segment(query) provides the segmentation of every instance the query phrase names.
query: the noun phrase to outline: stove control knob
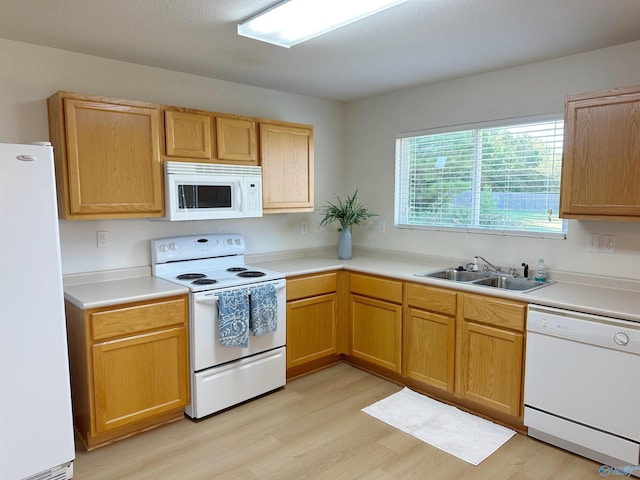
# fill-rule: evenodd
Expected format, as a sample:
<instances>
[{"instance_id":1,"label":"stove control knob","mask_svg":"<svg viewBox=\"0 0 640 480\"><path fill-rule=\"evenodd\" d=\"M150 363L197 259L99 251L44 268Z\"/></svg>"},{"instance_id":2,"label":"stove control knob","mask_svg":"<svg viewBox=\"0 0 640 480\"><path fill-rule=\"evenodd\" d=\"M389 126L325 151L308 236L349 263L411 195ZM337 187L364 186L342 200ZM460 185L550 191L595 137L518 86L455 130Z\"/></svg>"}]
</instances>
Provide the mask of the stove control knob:
<instances>
[{"instance_id":1,"label":"stove control knob","mask_svg":"<svg viewBox=\"0 0 640 480\"><path fill-rule=\"evenodd\" d=\"M162 252L165 252L166 250L166 245L162 244L157 248Z\"/></svg>"},{"instance_id":2,"label":"stove control knob","mask_svg":"<svg viewBox=\"0 0 640 480\"><path fill-rule=\"evenodd\" d=\"M229 238L228 240L227 238L227 242L229 245L233 245L233 239Z\"/></svg>"},{"instance_id":3,"label":"stove control knob","mask_svg":"<svg viewBox=\"0 0 640 480\"><path fill-rule=\"evenodd\" d=\"M235 242L236 245L241 245L241 241L240 239L236 239Z\"/></svg>"},{"instance_id":4,"label":"stove control knob","mask_svg":"<svg viewBox=\"0 0 640 480\"><path fill-rule=\"evenodd\" d=\"M171 250L175 250L177 249L177 245L175 243L171 243L170 245L169 243L169 249Z\"/></svg>"}]
</instances>

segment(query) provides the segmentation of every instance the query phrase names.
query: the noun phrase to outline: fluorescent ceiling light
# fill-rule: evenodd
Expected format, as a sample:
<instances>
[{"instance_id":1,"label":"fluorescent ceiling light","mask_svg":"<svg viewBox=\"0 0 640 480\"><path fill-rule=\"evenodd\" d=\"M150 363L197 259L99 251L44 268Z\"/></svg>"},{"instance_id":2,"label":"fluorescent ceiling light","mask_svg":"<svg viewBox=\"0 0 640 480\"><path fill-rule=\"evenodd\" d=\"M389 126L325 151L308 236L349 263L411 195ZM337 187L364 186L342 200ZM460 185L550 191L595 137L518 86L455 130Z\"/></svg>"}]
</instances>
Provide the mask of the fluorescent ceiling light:
<instances>
[{"instance_id":1,"label":"fluorescent ceiling light","mask_svg":"<svg viewBox=\"0 0 640 480\"><path fill-rule=\"evenodd\" d=\"M366 17L408 0L283 0L241 22L237 27L237 34L287 48Z\"/></svg>"}]
</instances>

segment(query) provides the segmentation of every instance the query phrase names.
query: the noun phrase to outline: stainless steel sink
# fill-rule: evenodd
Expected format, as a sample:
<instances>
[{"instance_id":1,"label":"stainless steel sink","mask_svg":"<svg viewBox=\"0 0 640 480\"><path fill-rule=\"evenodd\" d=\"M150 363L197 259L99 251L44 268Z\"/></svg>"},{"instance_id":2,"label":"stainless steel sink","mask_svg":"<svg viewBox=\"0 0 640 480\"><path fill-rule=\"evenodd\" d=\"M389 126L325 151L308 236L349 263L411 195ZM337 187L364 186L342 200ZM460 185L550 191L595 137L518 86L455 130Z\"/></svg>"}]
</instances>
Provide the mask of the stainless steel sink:
<instances>
[{"instance_id":1,"label":"stainless steel sink","mask_svg":"<svg viewBox=\"0 0 640 480\"><path fill-rule=\"evenodd\" d=\"M551 284L556 282L538 282L529 279L518 277L496 276L492 276L472 282L476 285L479 285L523 292L528 292Z\"/></svg>"},{"instance_id":2,"label":"stainless steel sink","mask_svg":"<svg viewBox=\"0 0 640 480\"><path fill-rule=\"evenodd\" d=\"M538 282L526 278L484 273L482 272L473 272L461 270L452 267L446 269L435 271L415 274L415 276L438 279L487 287L497 288L525 293L556 283L555 281Z\"/></svg>"},{"instance_id":3,"label":"stainless steel sink","mask_svg":"<svg viewBox=\"0 0 640 480\"><path fill-rule=\"evenodd\" d=\"M487 275L481 272L477 272L461 271L454 268L448 268L448 269L431 272L415 274L418 276L430 278L442 279L459 282L469 282L480 279L488 278Z\"/></svg>"}]
</instances>

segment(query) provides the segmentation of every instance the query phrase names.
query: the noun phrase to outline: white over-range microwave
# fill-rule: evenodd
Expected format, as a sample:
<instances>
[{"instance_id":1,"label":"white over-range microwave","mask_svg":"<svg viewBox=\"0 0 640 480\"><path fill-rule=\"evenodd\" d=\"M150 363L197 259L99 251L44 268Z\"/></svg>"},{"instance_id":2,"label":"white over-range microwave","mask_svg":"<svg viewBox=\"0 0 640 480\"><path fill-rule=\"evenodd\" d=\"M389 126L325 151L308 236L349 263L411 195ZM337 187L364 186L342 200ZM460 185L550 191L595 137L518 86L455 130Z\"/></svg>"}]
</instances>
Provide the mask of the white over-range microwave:
<instances>
[{"instance_id":1,"label":"white over-range microwave","mask_svg":"<svg viewBox=\"0 0 640 480\"><path fill-rule=\"evenodd\" d=\"M177 221L262 217L262 171L260 166L252 166L175 162L165 162L165 194L166 220Z\"/></svg>"}]
</instances>

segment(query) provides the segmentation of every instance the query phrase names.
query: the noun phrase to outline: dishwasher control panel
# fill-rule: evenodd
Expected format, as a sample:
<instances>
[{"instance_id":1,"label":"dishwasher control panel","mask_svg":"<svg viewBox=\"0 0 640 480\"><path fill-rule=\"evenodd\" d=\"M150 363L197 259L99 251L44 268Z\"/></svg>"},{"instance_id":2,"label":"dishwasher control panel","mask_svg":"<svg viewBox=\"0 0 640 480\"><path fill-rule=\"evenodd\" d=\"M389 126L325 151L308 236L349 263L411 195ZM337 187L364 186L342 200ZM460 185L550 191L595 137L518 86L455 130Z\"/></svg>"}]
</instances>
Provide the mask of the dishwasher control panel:
<instances>
[{"instance_id":1,"label":"dishwasher control panel","mask_svg":"<svg viewBox=\"0 0 640 480\"><path fill-rule=\"evenodd\" d=\"M549 307L529 305L527 331L531 333L538 333L574 341L623 351L640 355L640 324L630 321Z\"/></svg>"}]
</instances>

